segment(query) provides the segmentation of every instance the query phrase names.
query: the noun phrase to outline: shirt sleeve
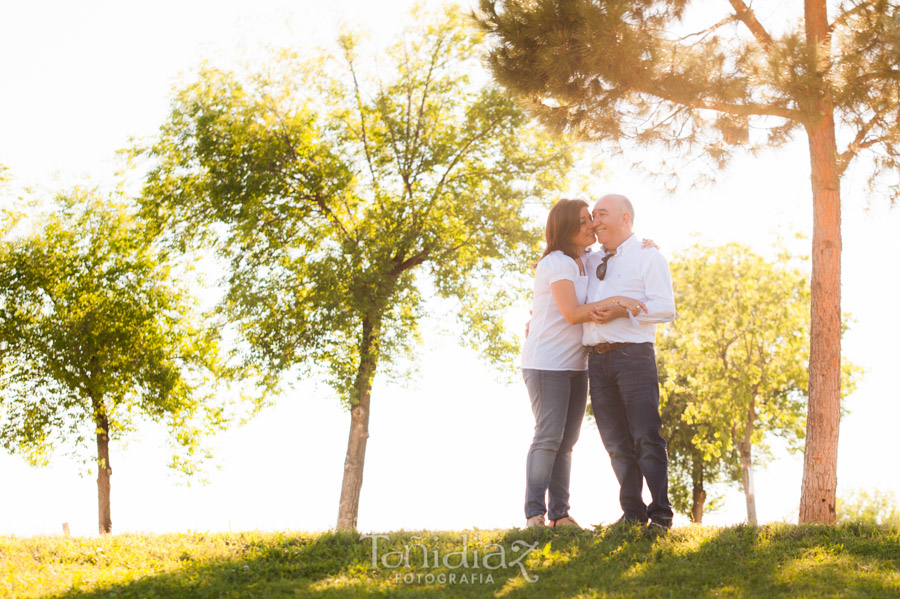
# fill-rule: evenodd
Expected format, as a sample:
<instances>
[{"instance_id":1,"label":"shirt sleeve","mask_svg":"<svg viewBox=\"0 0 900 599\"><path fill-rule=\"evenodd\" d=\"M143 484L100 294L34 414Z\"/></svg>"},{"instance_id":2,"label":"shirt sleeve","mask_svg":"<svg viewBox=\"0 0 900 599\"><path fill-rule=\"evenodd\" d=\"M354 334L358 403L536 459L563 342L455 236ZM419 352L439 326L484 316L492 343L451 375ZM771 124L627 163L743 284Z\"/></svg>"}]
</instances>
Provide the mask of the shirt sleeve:
<instances>
[{"instance_id":1,"label":"shirt sleeve","mask_svg":"<svg viewBox=\"0 0 900 599\"><path fill-rule=\"evenodd\" d=\"M670 271L666 260L658 250L643 250L646 254L641 261L642 276L645 284L645 297L643 301L649 312L640 314L634 318L639 322L646 323L655 323L670 322L674 320L676 316L675 304Z\"/></svg>"},{"instance_id":2,"label":"shirt sleeve","mask_svg":"<svg viewBox=\"0 0 900 599\"><path fill-rule=\"evenodd\" d=\"M538 264L538 269L545 271L549 285L561 280L568 280L574 283L578 275L578 270L577 263L571 258L560 252L552 252L543 258Z\"/></svg>"}]
</instances>

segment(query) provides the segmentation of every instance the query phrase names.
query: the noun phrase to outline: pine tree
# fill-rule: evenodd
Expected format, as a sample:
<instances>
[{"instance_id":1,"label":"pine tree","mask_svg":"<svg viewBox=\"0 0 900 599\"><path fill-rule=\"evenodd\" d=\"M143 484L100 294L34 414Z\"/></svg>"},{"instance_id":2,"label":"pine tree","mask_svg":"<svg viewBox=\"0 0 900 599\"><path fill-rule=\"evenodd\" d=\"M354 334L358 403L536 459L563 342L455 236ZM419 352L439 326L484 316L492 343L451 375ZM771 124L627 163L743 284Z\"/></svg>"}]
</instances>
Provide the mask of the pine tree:
<instances>
[{"instance_id":1,"label":"pine tree","mask_svg":"<svg viewBox=\"0 0 900 599\"><path fill-rule=\"evenodd\" d=\"M662 150L661 172L673 173L679 158L704 156L712 174L725 167L736 149L754 151L783 145L802 129L808 136L814 221L812 251L809 399L800 522L834 523L837 455L841 391L840 310L841 250L841 179L849 164L859 158L870 170L869 188L897 202L900 186L894 182L900 169L900 3L895 0L849 0L839 3L830 22L826 0L805 0L804 13L792 21L764 23L757 17L790 9L775 3L766 12L738 0L720 3L724 14L713 16L709 4L685 0L482 0L477 18L495 43L487 59L498 82L528 100L533 114L554 130L564 130L623 149L636 148ZM709 26L692 27L698 20Z\"/></svg>"}]
</instances>

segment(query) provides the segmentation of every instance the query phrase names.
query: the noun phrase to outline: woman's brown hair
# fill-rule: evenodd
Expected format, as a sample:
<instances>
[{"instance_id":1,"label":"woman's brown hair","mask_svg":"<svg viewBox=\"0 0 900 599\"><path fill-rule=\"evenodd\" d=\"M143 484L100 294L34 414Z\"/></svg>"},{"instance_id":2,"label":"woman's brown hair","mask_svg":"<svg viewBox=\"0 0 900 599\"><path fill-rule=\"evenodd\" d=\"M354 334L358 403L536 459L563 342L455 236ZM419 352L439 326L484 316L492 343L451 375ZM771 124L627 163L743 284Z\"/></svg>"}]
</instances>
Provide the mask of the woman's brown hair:
<instances>
[{"instance_id":1,"label":"woman's brown hair","mask_svg":"<svg viewBox=\"0 0 900 599\"><path fill-rule=\"evenodd\" d=\"M589 207L586 201L578 199L560 199L551 209L548 216L545 231L546 248L541 256L541 259L553 251L561 251L576 261L580 256L581 249L571 240L579 231L581 226L580 219L582 210Z\"/></svg>"}]
</instances>

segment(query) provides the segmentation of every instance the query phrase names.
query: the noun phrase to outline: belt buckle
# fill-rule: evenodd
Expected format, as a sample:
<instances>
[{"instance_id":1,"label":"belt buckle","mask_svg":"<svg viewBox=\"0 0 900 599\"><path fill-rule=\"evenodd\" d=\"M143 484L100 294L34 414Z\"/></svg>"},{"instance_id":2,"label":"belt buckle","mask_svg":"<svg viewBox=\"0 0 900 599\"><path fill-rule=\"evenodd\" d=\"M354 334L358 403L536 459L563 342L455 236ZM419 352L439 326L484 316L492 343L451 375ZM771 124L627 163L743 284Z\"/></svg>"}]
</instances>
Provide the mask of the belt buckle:
<instances>
[{"instance_id":1,"label":"belt buckle","mask_svg":"<svg viewBox=\"0 0 900 599\"><path fill-rule=\"evenodd\" d=\"M590 353L595 353L599 355L605 354L630 344L627 342L603 342L590 347Z\"/></svg>"}]
</instances>

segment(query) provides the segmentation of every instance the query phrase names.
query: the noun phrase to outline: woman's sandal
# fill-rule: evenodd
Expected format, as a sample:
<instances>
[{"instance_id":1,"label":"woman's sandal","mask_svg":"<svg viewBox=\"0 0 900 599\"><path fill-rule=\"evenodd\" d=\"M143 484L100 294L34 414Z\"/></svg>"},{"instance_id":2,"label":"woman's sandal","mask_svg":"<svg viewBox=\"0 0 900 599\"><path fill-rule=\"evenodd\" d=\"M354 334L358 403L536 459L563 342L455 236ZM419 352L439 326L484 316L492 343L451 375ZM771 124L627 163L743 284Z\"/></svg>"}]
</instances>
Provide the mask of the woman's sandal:
<instances>
[{"instance_id":1,"label":"woman's sandal","mask_svg":"<svg viewBox=\"0 0 900 599\"><path fill-rule=\"evenodd\" d=\"M527 518L526 523L526 528L543 527L545 526L545 518L543 514L537 515ZM552 527L552 520L551 525Z\"/></svg>"}]
</instances>

